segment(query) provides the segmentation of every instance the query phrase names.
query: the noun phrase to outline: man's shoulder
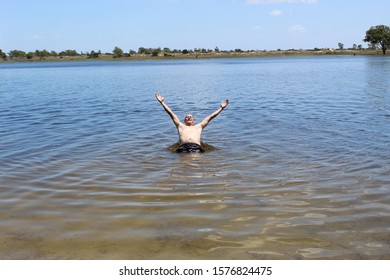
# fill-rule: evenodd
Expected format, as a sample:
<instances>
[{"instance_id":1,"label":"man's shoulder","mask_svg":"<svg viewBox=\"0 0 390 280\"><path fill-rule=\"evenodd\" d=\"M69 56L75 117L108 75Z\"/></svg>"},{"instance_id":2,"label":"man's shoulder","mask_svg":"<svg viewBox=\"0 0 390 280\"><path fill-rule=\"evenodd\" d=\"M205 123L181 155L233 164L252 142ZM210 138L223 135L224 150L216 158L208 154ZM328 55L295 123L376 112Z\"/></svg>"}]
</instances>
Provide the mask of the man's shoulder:
<instances>
[{"instance_id":1,"label":"man's shoulder","mask_svg":"<svg viewBox=\"0 0 390 280\"><path fill-rule=\"evenodd\" d=\"M185 128L186 126L184 123L180 122L179 123L177 127L181 129Z\"/></svg>"},{"instance_id":2,"label":"man's shoulder","mask_svg":"<svg viewBox=\"0 0 390 280\"><path fill-rule=\"evenodd\" d=\"M203 128L202 123L199 123L193 126L191 126L195 129L202 129Z\"/></svg>"}]
</instances>

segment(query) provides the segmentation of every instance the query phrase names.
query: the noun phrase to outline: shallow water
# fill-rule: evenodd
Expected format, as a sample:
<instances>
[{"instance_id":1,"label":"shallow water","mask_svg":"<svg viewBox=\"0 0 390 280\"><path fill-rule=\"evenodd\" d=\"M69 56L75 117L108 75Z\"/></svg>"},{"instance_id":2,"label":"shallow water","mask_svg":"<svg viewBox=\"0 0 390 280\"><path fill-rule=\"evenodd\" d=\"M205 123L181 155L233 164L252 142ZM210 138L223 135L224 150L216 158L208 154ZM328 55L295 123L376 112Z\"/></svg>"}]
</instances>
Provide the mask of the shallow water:
<instances>
[{"instance_id":1,"label":"shallow water","mask_svg":"<svg viewBox=\"0 0 390 280\"><path fill-rule=\"evenodd\" d=\"M294 58L271 58L109 62L17 63L0 65L0 259L390 259L389 243L390 237L390 64L389 57L298 57ZM202 140L213 148L206 153L181 155L171 152L170 147L178 141L174 125L153 96L157 90L164 95L167 103L181 117L192 112L198 122L217 108L222 100L229 98L231 103L203 132Z\"/></svg>"}]
</instances>

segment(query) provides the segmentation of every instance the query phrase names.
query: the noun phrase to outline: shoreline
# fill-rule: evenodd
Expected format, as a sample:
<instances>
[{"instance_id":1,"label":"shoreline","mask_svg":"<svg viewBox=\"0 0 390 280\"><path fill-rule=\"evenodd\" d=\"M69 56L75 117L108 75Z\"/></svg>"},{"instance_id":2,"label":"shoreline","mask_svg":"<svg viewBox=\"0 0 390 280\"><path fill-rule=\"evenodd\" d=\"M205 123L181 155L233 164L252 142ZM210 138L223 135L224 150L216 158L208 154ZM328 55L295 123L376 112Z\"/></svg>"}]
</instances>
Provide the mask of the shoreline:
<instances>
[{"instance_id":1,"label":"shoreline","mask_svg":"<svg viewBox=\"0 0 390 280\"><path fill-rule=\"evenodd\" d=\"M352 50L292 50L262 51L240 52L242 53L232 52L192 53L185 54L177 53L173 54L169 53L160 54L156 56L141 54L134 54L130 56L116 57L111 54L100 54L99 57L92 58L85 54L73 56L63 56L59 57L49 56L41 58L35 57L30 59L26 58L14 58L0 59L0 63L29 62L39 62L84 61L131 61L154 60L164 60L187 59L203 59L226 58L245 58L278 57L318 56L339 56L343 55L360 56L384 56L382 57L390 56L389 54L383 55L380 50Z\"/></svg>"}]
</instances>

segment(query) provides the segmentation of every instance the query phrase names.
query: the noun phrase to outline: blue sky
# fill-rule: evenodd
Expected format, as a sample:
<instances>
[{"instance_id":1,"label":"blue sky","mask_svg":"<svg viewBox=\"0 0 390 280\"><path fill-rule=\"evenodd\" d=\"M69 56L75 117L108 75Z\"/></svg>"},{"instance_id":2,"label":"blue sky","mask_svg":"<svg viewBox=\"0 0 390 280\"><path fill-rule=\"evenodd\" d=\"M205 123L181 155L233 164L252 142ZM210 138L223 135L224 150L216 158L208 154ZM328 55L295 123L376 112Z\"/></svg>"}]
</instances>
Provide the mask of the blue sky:
<instances>
[{"instance_id":1,"label":"blue sky","mask_svg":"<svg viewBox=\"0 0 390 280\"><path fill-rule=\"evenodd\" d=\"M0 48L5 52L16 49L25 51L46 50L60 51L68 49L74 49L80 52L94 51L111 52L116 45L126 51L132 49L137 51L139 47L182 49L205 48L227 50L239 48L244 50L309 49L326 47L337 48L340 41L347 48L354 44L368 46L362 40L370 26L382 24L390 26L390 1L386 0L214 0L71 0L64 1L52 0L0 0L1 13L0 18Z\"/></svg>"}]
</instances>

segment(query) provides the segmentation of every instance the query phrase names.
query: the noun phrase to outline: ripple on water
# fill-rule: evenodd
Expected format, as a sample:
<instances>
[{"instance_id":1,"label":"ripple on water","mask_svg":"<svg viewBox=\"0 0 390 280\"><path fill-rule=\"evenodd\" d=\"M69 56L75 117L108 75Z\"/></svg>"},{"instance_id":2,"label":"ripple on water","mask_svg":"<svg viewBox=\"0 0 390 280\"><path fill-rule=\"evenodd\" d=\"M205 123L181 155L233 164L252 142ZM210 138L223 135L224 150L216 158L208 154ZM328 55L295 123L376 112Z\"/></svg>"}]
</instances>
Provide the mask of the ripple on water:
<instances>
[{"instance_id":1,"label":"ripple on water","mask_svg":"<svg viewBox=\"0 0 390 280\"><path fill-rule=\"evenodd\" d=\"M376 58L347 57L327 58L313 58L212 60L204 61L107 63L83 64L78 62L50 65L1 64L0 141L0 257L15 259L250 259L389 259L388 231L390 206L390 158L388 114L389 107L387 70L390 64L383 57L379 66ZM178 115L183 116L190 110L199 119L213 112L227 95L231 101L228 107L208 125L202 135L206 152L201 154L175 154L177 133L171 120L155 100L153 93L157 88L164 92L167 102ZM343 70L343 75L334 75L335 68Z\"/></svg>"}]
</instances>

